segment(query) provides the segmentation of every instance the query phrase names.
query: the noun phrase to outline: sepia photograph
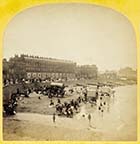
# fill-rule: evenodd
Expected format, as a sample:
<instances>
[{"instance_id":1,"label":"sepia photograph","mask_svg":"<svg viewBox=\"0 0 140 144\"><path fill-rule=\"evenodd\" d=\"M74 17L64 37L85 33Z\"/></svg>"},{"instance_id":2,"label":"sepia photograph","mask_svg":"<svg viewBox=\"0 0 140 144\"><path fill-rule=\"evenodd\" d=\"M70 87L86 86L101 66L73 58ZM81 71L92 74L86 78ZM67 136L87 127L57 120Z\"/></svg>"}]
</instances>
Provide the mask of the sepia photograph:
<instances>
[{"instance_id":1,"label":"sepia photograph","mask_svg":"<svg viewBox=\"0 0 140 144\"><path fill-rule=\"evenodd\" d=\"M2 59L3 95L3 140L6 141L137 141L137 47L135 30L133 26L126 16L110 8L105 7L92 4L76 3L58 3L53 4L46 4L32 7L24 10L15 15L9 22L4 31L3 44L3 55Z\"/></svg>"}]
</instances>

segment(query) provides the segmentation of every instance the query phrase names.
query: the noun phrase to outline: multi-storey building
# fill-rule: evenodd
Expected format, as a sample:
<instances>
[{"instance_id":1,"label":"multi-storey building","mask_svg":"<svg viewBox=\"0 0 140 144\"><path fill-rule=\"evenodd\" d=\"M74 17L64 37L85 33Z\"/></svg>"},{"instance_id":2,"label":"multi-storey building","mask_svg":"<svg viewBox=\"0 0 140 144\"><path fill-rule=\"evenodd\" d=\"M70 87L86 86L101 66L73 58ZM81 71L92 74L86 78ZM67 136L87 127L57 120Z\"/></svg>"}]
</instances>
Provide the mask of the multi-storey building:
<instances>
[{"instance_id":1,"label":"multi-storey building","mask_svg":"<svg viewBox=\"0 0 140 144\"><path fill-rule=\"evenodd\" d=\"M98 69L96 65L81 65L83 66L78 66L76 72L76 77L80 79L80 78L91 79L97 79L98 71Z\"/></svg>"},{"instance_id":2,"label":"multi-storey building","mask_svg":"<svg viewBox=\"0 0 140 144\"><path fill-rule=\"evenodd\" d=\"M118 77L122 79L123 78L124 79L131 80L135 80L136 82L137 78L137 70L135 70L129 67L127 67L120 69L118 72Z\"/></svg>"},{"instance_id":3,"label":"multi-storey building","mask_svg":"<svg viewBox=\"0 0 140 144\"><path fill-rule=\"evenodd\" d=\"M44 79L47 78L51 77L52 78L73 78L75 77L75 73L76 63L72 62L72 61L56 59L50 58L46 58L34 56L21 55L22 58L23 56L25 61L25 65L27 76L27 78L32 78L36 77Z\"/></svg>"},{"instance_id":4,"label":"multi-storey building","mask_svg":"<svg viewBox=\"0 0 140 144\"><path fill-rule=\"evenodd\" d=\"M26 74L26 78L30 79L34 78L38 78L45 79L50 77L53 78L73 78L75 77L75 73L76 63L72 62L72 61L56 59L51 58L47 58L35 56L21 55L19 56L15 55L15 57L10 58L9 62L9 72L11 71L15 74L19 73L20 75L21 71ZM5 65L5 59L3 64Z\"/></svg>"},{"instance_id":5,"label":"multi-storey building","mask_svg":"<svg viewBox=\"0 0 140 144\"><path fill-rule=\"evenodd\" d=\"M52 58L47 58L35 56L30 56L21 54L20 56L16 55L13 57L9 59L9 61L4 60L3 62L4 68L7 64L9 73L6 70L6 74L8 73L10 77L15 79L18 78L18 79L25 78L25 77L28 79L39 78L44 79L48 78L55 79L63 78L66 79L85 78L97 78L97 69L96 65L89 65L77 66L77 64L75 62L67 60L56 59Z\"/></svg>"}]
</instances>

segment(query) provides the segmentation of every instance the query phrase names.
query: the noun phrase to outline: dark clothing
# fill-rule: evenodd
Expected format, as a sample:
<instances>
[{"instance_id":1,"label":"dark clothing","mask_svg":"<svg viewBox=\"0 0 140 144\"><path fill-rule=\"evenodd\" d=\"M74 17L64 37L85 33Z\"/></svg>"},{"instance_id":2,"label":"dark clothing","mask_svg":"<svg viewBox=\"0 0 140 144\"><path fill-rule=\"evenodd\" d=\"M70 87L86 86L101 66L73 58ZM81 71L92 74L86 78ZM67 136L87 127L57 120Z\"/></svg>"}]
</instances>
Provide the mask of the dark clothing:
<instances>
[{"instance_id":1,"label":"dark clothing","mask_svg":"<svg viewBox=\"0 0 140 144\"><path fill-rule=\"evenodd\" d=\"M53 115L53 120L54 124L56 120L56 117L54 113Z\"/></svg>"},{"instance_id":2,"label":"dark clothing","mask_svg":"<svg viewBox=\"0 0 140 144\"><path fill-rule=\"evenodd\" d=\"M88 117L88 120L91 121L91 115L89 113Z\"/></svg>"}]
</instances>

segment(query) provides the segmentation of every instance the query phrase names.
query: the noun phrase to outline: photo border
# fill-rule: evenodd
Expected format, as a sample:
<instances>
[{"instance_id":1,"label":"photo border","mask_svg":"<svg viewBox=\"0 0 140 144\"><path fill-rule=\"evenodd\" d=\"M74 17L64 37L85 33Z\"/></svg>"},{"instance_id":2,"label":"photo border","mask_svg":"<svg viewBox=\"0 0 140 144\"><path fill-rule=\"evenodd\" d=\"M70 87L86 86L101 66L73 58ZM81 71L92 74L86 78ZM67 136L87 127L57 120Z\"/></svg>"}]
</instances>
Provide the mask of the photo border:
<instances>
[{"instance_id":1,"label":"photo border","mask_svg":"<svg viewBox=\"0 0 140 144\"><path fill-rule=\"evenodd\" d=\"M112 144L117 143L121 144L121 143L125 144L129 143L138 144L140 140L140 97L139 99L140 93L140 0L0 0L0 71L0 95L1 93L0 100L0 110L2 110L2 97L3 97L2 92L3 83L2 80L2 69L3 49L3 39L5 30L8 24L12 19L14 16L23 11L29 8L31 8L40 5L48 4L69 3L79 3L92 4L105 7L110 8L120 13L126 17L129 20L133 27L135 31L137 44L137 141L3 141L3 120L2 111L0 113L0 143L5 144L11 144L28 143L32 144L36 143L40 144L44 143L49 143L56 144L61 143L66 144L75 143L79 144L92 143L102 143L107 144L111 143Z\"/></svg>"}]
</instances>

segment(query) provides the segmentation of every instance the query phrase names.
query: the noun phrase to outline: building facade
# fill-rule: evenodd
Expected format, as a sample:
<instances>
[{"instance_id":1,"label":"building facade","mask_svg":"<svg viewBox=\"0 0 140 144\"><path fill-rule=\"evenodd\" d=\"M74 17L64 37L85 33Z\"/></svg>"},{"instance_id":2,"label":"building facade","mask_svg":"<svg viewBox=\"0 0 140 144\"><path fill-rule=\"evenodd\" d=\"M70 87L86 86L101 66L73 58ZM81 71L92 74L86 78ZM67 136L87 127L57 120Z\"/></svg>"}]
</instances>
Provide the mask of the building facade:
<instances>
[{"instance_id":1,"label":"building facade","mask_svg":"<svg viewBox=\"0 0 140 144\"><path fill-rule=\"evenodd\" d=\"M111 80L117 80L118 79L117 72L118 71L106 71L104 72L99 74L99 79L106 81Z\"/></svg>"},{"instance_id":2,"label":"building facade","mask_svg":"<svg viewBox=\"0 0 140 144\"><path fill-rule=\"evenodd\" d=\"M30 56L22 54L21 56L16 55L8 60L7 62L4 58L3 63L4 71L7 75L8 73L10 77L15 79L15 78L19 79L24 78L31 79L38 78L43 80L44 79L67 79L86 78L93 78L97 79L97 69L96 65L89 65L77 66L77 64L75 62L67 60L57 59L51 58L47 58L35 56ZM9 73L7 72L8 70L9 72Z\"/></svg>"},{"instance_id":3,"label":"building facade","mask_svg":"<svg viewBox=\"0 0 140 144\"><path fill-rule=\"evenodd\" d=\"M132 69L133 68L127 67L125 68L123 68L118 71L118 74L119 78L124 79L131 80L135 80L136 82L137 78L137 71Z\"/></svg>"},{"instance_id":4,"label":"building facade","mask_svg":"<svg viewBox=\"0 0 140 144\"><path fill-rule=\"evenodd\" d=\"M97 79L98 73L98 69L96 65L83 65L81 66L77 66L76 75L77 78L80 79L82 78L87 79Z\"/></svg>"},{"instance_id":5,"label":"building facade","mask_svg":"<svg viewBox=\"0 0 140 144\"><path fill-rule=\"evenodd\" d=\"M27 76L28 79L35 78L39 78L43 79L50 78L54 79L65 78L74 78L75 76L76 63L72 62L72 61L56 59L51 58L47 58L35 56L21 55L21 57L24 57L25 65Z\"/></svg>"}]
</instances>

